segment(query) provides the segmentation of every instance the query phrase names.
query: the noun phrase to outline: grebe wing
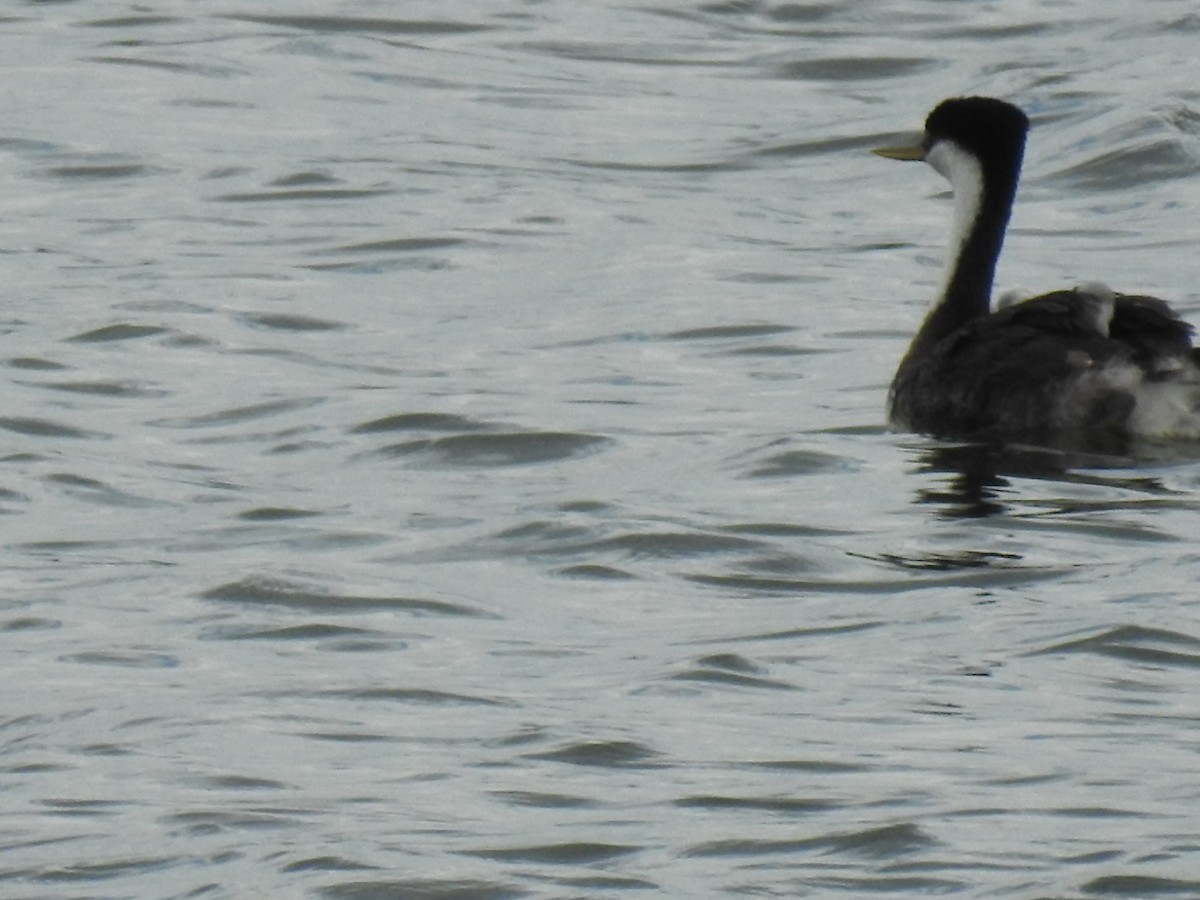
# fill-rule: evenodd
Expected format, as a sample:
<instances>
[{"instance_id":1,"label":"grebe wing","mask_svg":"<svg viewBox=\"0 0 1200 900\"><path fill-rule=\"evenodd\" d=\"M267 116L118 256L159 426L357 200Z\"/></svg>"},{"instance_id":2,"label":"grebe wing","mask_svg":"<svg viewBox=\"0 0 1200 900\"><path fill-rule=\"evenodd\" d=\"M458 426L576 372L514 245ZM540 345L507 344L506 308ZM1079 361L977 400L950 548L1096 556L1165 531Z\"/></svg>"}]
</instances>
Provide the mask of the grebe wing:
<instances>
[{"instance_id":1,"label":"grebe wing","mask_svg":"<svg viewBox=\"0 0 1200 900\"><path fill-rule=\"evenodd\" d=\"M1005 305L990 316L996 326L1022 326L1062 336L1099 336L1108 337L1118 295L1105 285L1093 282L1068 290L1058 290Z\"/></svg>"},{"instance_id":2,"label":"grebe wing","mask_svg":"<svg viewBox=\"0 0 1200 900\"><path fill-rule=\"evenodd\" d=\"M1176 314L1165 301L1152 296L1117 294L1103 284L1089 283L1070 290L1054 291L1007 306L982 320L994 328L1031 328L1043 333L1075 338L1098 337L1109 338L1127 347L1133 361L1150 373L1162 370L1165 361L1168 368L1177 367L1181 357L1194 357L1196 353L1192 346L1193 327Z\"/></svg>"}]
</instances>

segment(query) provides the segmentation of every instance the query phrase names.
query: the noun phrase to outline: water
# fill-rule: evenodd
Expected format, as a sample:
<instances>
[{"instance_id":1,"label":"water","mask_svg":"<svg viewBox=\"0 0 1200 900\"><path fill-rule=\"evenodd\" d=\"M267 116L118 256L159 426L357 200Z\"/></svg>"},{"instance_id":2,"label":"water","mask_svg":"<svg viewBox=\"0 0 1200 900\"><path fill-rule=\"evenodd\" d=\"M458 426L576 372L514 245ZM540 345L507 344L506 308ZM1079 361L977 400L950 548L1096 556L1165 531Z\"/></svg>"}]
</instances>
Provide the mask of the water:
<instances>
[{"instance_id":1,"label":"water","mask_svg":"<svg viewBox=\"0 0 1200 900\"><path fill-rule=\"evenodd\" d=\"M0 246L4 267L3 542L0 895L27 898L316 896L326 898L871 896L1104 897L1200 896L1197 514L1200 468L1184 453L1121 463L1021 453L1002 458L885 431L881 408L890 374L936 285L950 208L932 171L883 162L864 151L917 126L941 96L980 91L1017 100L1036 120L1000 286L1045 289L1092 279L1164 296L1200 322L1195 233L1200 162L1200 96L1193 82L1197 18L1188 3L442 3L391 5L357 0L298 15L294 4L24 3L0 27L6 70Z\"/></svg>"}]
</instances>

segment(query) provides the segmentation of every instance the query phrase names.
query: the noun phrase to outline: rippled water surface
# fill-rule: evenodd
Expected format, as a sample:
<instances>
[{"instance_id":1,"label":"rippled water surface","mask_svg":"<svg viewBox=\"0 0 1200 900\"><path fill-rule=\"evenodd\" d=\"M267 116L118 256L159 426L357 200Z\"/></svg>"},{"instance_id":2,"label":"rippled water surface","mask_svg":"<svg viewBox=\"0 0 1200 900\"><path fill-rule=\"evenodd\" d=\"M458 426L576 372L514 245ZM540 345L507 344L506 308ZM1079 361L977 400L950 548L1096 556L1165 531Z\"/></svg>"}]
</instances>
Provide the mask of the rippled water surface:
<instances>
[{"instance_id":1,"label":"rippled water surface","mask_svg":"<svg viewBox=\"0 0 1200 900\"><path fill-rule=\"evenodd\" d=\"M35 898L264 897L375 898L952 896L1047 898L1200 896L1200 464L1188 449L1117 461L981 451L886 432L881 408L890 374L936 285L950 209L938 177L864 152L916 126L943 95L982 91L1018 101L1035 121L1000 286L1042 290L1092 280L1167 297L1200 323L1200 97L1193 64L1200 23L1190 2L792 3L347 2L319 5L14 2L0 20L5 112L0 126L2 323L0 702L0 895Z\"/></svg>"}]
</instances>

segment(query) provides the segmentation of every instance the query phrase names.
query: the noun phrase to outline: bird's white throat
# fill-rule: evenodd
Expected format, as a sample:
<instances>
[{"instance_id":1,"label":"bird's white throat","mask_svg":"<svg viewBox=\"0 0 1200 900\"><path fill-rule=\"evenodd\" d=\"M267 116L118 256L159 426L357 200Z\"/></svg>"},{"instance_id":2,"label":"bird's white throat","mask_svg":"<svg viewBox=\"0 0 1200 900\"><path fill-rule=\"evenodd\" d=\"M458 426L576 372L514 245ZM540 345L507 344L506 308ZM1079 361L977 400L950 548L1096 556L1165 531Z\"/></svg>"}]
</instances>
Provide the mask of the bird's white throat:
<instances>
[{"instance_id":1,"label":"bird's white throat","mask_svg":"<svg viewBox=\"0 0 1200 900\"><path fill-rule=\"evenodd\" d=\"M954 214L944 271L942 288L938 295L939 300L943 298L952 278L960 255L979 214L982 205L984 186L983 171L978 159L952 140L944 139L936 142L926 154L925 161L950 182L954 199Z\"/></svg>"}]
</instances>

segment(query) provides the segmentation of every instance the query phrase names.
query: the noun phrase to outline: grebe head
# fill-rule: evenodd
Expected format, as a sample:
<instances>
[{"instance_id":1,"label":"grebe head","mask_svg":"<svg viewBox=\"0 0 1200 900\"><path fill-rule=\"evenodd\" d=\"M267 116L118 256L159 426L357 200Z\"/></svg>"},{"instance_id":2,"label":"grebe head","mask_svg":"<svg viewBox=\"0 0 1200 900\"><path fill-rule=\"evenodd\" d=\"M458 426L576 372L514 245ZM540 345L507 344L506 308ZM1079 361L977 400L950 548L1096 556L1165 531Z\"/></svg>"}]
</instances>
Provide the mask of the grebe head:
<instances>
[{"instance_id":1,"label":"grebe head","mask_svg":"<svg viewBox=\"0 0 1200 900\"><path fill-rule=\"evenodd\" d=\"M927 117L923 134L918 142L907 146L881 148L874 151L879 155L894 159L927 161L945 177L950 178L950 165L946 160L947 156L965 155L975 160L982 171L1014 176L1019 171L1029 120L1022 110L1006 101L985 97L949 98L939 104Z\"/></svg>"},{"instance_id":2,"label":"grebe head","mask_svg":"<svg viewBox=\"0 0 1200 900\"><path fill-rule=\"evenodd\" d=\"M975 315L987 310L993 273L1017 187L1029 120L1019 108L1002 100L984 97L966 97L944 100L927 116L924 132L918 141L906 146L880 148L873 152L890 159L924 160L951 183L956 202L944 284L938 302L957 302L965 315Z\"/></svg>"}]
</instances>

